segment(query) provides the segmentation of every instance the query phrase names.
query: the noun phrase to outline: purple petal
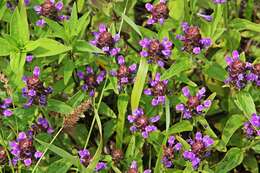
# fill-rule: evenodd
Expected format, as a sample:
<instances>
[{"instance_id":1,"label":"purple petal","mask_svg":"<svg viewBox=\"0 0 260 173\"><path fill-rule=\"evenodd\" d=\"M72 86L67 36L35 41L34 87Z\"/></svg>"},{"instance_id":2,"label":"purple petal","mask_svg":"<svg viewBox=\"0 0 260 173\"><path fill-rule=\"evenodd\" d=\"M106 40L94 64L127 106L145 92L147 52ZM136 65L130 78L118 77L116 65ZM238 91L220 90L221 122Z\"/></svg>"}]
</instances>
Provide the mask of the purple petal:
<instances>
[{"instance_id":1,"label":"purple petal","mask_svg":"<svg viewBox=\"0 0 260 173\"><path fill-rule=\"evenodd\" d=\"M160 116L158 114L157 116L152 117L148 120L152 123L154 123L160 120Z\"/></svg>"},{"instance_id":2,"label":"purple petal","mask_svg":"<svg viewBox=\"0 0 260 173\"><path fill-rule=\"evenodd\" d=\"M154 6L150 3L146 3L145 6L145 7L147 10L148 11L152 11L153 7Z\"/></svg>"},{"instance_id":3,"label":"purple petal","mask_svg":"<svg viewBox=\"0 0 260 173\"><path fill-rule=\"evenodd\" d=\"M55 6L55 7L57 11L61 11L63 7L63 3L64 2L60 1L56 3Z\"/></svg>"},{"instance_id":4,"label":"purple petal","mask_svg":"<svg viewBox=\"0 0 260 173\"><path fill-rule=\"evenodd\" d=\"M183 95L188 98L191 96L190 93L190 91L188 87L186 86L187 87L183 87L182 90Z\"/></svg>"}]
</instances>

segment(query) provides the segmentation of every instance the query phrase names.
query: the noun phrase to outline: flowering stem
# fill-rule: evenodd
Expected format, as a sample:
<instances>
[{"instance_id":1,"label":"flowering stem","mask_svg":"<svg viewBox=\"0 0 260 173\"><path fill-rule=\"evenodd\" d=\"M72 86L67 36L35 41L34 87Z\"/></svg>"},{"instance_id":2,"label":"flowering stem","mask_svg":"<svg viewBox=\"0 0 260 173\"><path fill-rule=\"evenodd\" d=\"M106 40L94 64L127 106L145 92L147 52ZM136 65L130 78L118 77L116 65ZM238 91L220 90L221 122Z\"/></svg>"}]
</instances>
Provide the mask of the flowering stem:
<instances>
[{"instance_id":1,"label":"flowering stem","mask_svg":"<svg viewBox=\"0 0 260 173\"><path fill-rule=\"evenodd\" d=\"M50 145L51 145L62 131L63 129L63 125L58 132L56 134L49 144L48 147L46 147L42 155L38 161L37 162L35 166L32 171L32 173L33 173L37 170L36 169L38 166L40 162L48 150Z\"/></svg>"},{"instance_id":2,"label":"flowering stem","mask_svg":"<svg viewBox=\"0 0 260 173\"><path fill-rule=\"evenodd\" d=\"M90 138L90 136L92 132L95 122L96 119L94 115L91 125L90 130L87 137L84 147L85 150L87 146ZM102 89L98 104L96 109L98 112L98 110L100 106L100 104L102 100L104 93L105 88L107 83L107 77L106 77L104 85ZM93 103L95 103L95 96L93 99Z\"/></svg>"}]
</instances>

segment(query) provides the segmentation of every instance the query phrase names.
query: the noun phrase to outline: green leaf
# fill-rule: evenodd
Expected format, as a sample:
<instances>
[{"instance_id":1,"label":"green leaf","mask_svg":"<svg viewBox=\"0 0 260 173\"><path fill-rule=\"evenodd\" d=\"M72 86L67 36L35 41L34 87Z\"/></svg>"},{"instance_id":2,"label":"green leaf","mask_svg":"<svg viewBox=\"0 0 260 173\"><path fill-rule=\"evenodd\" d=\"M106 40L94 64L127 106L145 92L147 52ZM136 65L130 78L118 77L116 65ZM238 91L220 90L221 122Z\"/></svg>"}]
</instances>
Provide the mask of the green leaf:
<instances>
[{"instance_id":1,"label":"green leaf","mask_svg":"<svg viewBox=\"0 0 260 173\"><path fill-rule=\"evenodd\" d=\"M67 102L67 104L74 108L75 107L81 103L85 97L86 94L81 90L80 90L72 96Z\"/></svg>"},{"instance_id":2,"label":"green leaf","mask_svg":"<svg viewBox=\"0 0 260 173\"><path fill-rule=\"evenodd\" d=\"M180 60L175 63L176 64L171 65L171 67L164 72L161 77L161 80L165 80L178 75L182 72L190 69L192 65L190 60L188 58L184 58Z\"/></svg>"},{"instance_id":3,"label":"green leaf","mask_svg":"<svg viewBox=\"0 0 260 173\"><path fill-rule=\"evenodd\" d=\"M143 90L149 65L148 64L146 59L141 57L140 64L137 74L136 78L132 92L131 97L131 105L132 111L133 111L138 108L139 103Z\"/></svg>"},{"instance_id":4,"label":"green leaf","mask_svg":"<svg viewBox=\"0 0 260 173\"><path fill-rule=\"evenodd\" d=\"M77 5L79 13L80 12L82 11L84 6L85 0L77 0Z\"/></svg>"},{"instance_id":5,"label":"green leaf","mask_svg":"<svg viewBox=\"0 0 260 173\"><path fill-rule=\"evenodd\" d=\"M247 92L243 91L239 91L235 96L235 102L238 107L244 114L248 119L250 119L252 114L257 112L256 111L254 101L250 94Z\"/></svg>"},{"instance_id":6,"label":"green leaf","mask_svg":"<svg viewBox=\"0 0 260 173\"><path fill-rule=\"evenodd\" d=\"M102 102L100 104L99 114L104 115L111 118L117 118L116 114L114 112L106 103Z\"/></svg>"},{"instance_id":7,"label":"green leaf","mask_svg":"<svg viewBox=\"0 0 260 173\"><path fill-rule=\"evenodd\" d=\"M74 62L72 60L68 59L66 59L64 66L64 72L63 70L64 78L64 84L66 85L69 81L73 74L74 67L75 69Z\"/></svg>"},{"instance_id":8,"label":"green leaf","mask_svg":"<svg viewBox=\"0 0 260 173\"><path fill-rule=\"evenodd\" d=\"M170 126L171 119L170 114L170 102L168 98L169 97L166 97L165 108L166 122L166 132L167 132Z\"/></svg>"},{"instance_id":9,"label":"green leaf","mask_svg":"<svg viewBox=\"0 0 260 173\"><path fill-rule=\"evenodd\" d=\"M24 8L22 6L21 13L20 15L19 11L17 7L13 14L10 23L10 33L11 37L16 38L16 39L20 46L25 45L26 42L29 41L29 30L28 25L26 12Z\"/></svg>"},{"instance_id":10,"label":"green leaf","mask_svg":"<svg viewBox=\"0 0 260 173\"><path fill-rule=\"evenodd\" d=\"M240 165L243 160L244 154L242 150L238 148L234 147L235 148L232 148L227 152L225 156L220 162L216 164L215 171L215 173L226 173L232 170L239 165Z\"/></svg>"},{"instance_id":11,"label":"green leaf","mask_svg":"<svg viewBox=\"0 0 260 173\"><path fill-rule=\"evenodd\" d=\"M202 116L199 116L195 118L198 120L198 121L204 128L207 134L211 136L212 137L217 138L217 136L213 130L211 128L209 124L206 119Z\"/></svg>"},{"instance_id":12,"label":"green leaf","mask_svg":"<svg viewBox=\"0 0 260 173\"><path fill-rule=\"evenodd\" d=\"M64 53L70 50L71 50L71 48L62 44L59 42L51 39L45 38L41 38L36 41L39 46L39 47L32 51L31 53L36 57L43 57L52 56Z\"/></svg>"},{"instance_id":13,"label":"green leaf","mask_svg":"<svg viewBox=\"0 0 260 173\"><path fill-rule=\"evenodd\" d=\"M128 145L125 156L126 158L130 158L134 156L135 147L136 139L135 141L135 137L136 136L132 135L131 139Z\"/></svg>"},{"instance_id":14,"label":"green leaf","mask_svg":"<svg viewBox=\"0 0 260 173\"><path fill-rule=\"evenodd\" d=\"M59 23L48 18L44 18L44 19L50 28L54 31L54 35L57 37L61 38L65 40L68 40L68 36L66 35L64 27L62 27Z\"/></svg>"},{"instance_id":15,"label":"green leaf","mask_svg":"<svg viewBox=\"0 0 260 173\"><path fill-rule=\"evenodd\" d=\"M180 136L176 136L176 138L182 145L185 150L190 150L191 147L186 140L185 140L181 137Z\"/></svg>"},{"instance_id":16,"label":"green leaf","mask_svg":"<svg viewBox=\"0 0 260 173\"><path fill-rule=\"evenodd\" d=\"M70 168L72 165L72 163L65 159L62 159L58 160L52 163L48 166L47 172L50 173L67 173L67 172Z\"/></svg>"},{"instance_id":17,"label":"green leaf","mask_svg":"<svg viewBox=\"0 0 260 173\"><path fill-rule=\"evenodd\" d=\"M76 41L73 47L73 48L75 52L86 52L95 53L99 53L104 54L104 52L100 49L94 46L83 40L79 40L77 41Z\"/></svg>"},{"instance_id":18,"label":"green leaf","mask_svg":"<svg viewBox=\"0 0 260 173\"><path fill-rule=\"evenodd\" d=\"M184 17L184 5L185 1L183 0L171 0L171 2L170 0L168 4L170 11L169 13L170 17L171 17L177 21L182 21Z\"/></svg>"},{"instance_id":19,"label":"green leaf","mask_svg":"<svg viewBox=\"0 0 260 173\"><path fill-rule=\"evenodd\" d=\"M247 171L250 171L252 173L259 173L259 166L257 161L254 155L254 154L249 153L249 154L246 155L243 161L243 164Z\"/></svg>"},{"instance_id":20,"label":"green leaf","mask_svg":"<svg viewBox=\"0 0 260 173\"><path fill-rule=\"evenodd\" d=\"M15 74L18 79L20 78L20 80L23 75L24 67L26 60L26 54L24 53L12 53L10 56L10 65L11 69Z\"/></svg>"},{"instance_id":21,"label":"green leaf","mask_svg":"<svg viewBox=\"0 0 260 173\"><path fill-rule=\"evenodd\" d=\"M215 6L213 21L210 23L212 23L211 26L211 37L214 37L216 34L216 32L220 25L221 20L223 19L223 5L219 5Z\"/></svg>"},{"instance_id":22,"label":"green leaf","mask_svg":"<svg viewBox=\"0 0 260 173\"><path fill-rule=\"evenodd\" d=\"M122 13L122 17L126 22L127 23L142 37L142 35L138 27L129 17Z\"/></svg>"},{"instance_id":23,"label":"green leaf","mask_svg":"<svg viewBox=\"0 0 260 173\"><path fill-rule=\"evenodd\" d=\"M52 111L64 114L68 114L72 112L73 110L73 108L67 104L61 101L53 99L48 99L48 103L47 108L49 111Z\"/></svg>"},{"instance_id":24,"label":"green leaf","mask_svg":"<svg viewBox=\"0 0 260 173\"><path fill-rule=\"evenodd\" d=\"M227 145L230 139L237 129L239 129L243 124L245 120L244 116L240 115L235 114L237 115L232 115L228 120L226 123L222 133L222 137L221 137L223 141L225 144L226 145Z\"/></svg>"},{"instance_id":25,"label":"green leaf","mask_svg":"<svg viewBox=\"0 0 260 173\"><path fill-rule=\"evenodd\" d=\"M10 54L10 53L16 49L13 47L12 46L8 41L2 38L0 38L0 46L1 44L0 49L0 56L6 56Z\"/></svg>"},{"instance_id":26,"label":"green leaf","mask_svg":"<svg viewBox=\"0 0 260 173\"><path fill-rule=\"evenodd\" d=\"M260 24L257 24L245 19L235 18L237 19L233 19L230 23L230 27L231 27L239 31L248 30L258 32L260 32Z\"/></svg>"},{"instance_id":27,"label":"green leaf","mask_svg":"<svg viewBox=\"0 0 260 173\"><path fill-rule=\"evenodd\" d=\"M167 134L168 135L179 133L186 131L192 131L193 127L191 123L189 122L191 121L186 120L182 120L184 121L181 121L171 126L168 131Z\"/></svg>"},{"instance_id":28,"label":"green leaf","mask_svg":"<svg viewBox=\"0 0 260 173\"><path fill-rule=\"evenodd\" d=\"M204 67L203 72L211 78L221 81L224 81L227 77L228 74L227 74L226 70L222 68L219 64L215 63L212 63L214 62L208 64Z\"/></svg>"},{"instance_id":29,"label":"green leaf","mask_svg":"<svg viewBox=\"0 0 260 173\"><path fill-rule=\"evenodd\" d=\"M124 131L126 113L127 109L128 101L129 98L127 94L120 94L119 96L117 105L118 109L118 117L116 131L116 144L117 148L122 148L123 141L123 137Z\"/></svg>"},{"instance_id":30,"label":"green leaf","mask_svg":"<svg viewBox=\"0 0 260 173\"><path fill-rule=\"evenodd\" d=\"M76 166L78 166L80 163L79 158L76 156L71 155L71 154L64 150L59 147L55 146L55 145L44 142L36 138L35 139L35 140L45 147L46 148L47 148L61 157L65 159L71 163L72 164Z\"/></svg>"}]
</instances>

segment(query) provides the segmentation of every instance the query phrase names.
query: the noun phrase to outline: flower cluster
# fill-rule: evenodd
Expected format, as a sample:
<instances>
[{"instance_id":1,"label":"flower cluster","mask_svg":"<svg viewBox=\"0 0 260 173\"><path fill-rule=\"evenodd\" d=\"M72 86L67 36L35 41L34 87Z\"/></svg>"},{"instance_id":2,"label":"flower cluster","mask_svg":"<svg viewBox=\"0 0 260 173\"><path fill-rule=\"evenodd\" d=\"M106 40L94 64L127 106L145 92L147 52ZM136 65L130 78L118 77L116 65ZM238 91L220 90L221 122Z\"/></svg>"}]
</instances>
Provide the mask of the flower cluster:
<instances>
[{"instance_id":1,"label":"flower cluster","mask_svg":"<svg viewBox=\"0 0 260 173\"><path fill-rule=\"evenodd\" d=\"M156 106L160 104L165 104L165 97L167 93L167 88L168 80L160 80L160 74L156 72L154 80L150 80L148 88L144 89L144 94L146 95L153 96L153 98L151 102L152 106Z\"/></svg>"},{"instance_id":2,"label":"flower cluster","mask_svg":"<svg viewBox=\"0 0 260 173\"><path fill-rule=\"evenodd\" d=\"M18 161L22 161L23 162L25 166L30 166L34 160L39 159L41 156L42 158L42 152L36 150L34 146L33 145L33 139L31 135L24 132L20 132L18 135L17 139L15 141L11 141L10 143L11 153L14 157L12 160L13 165L17 165Z\"/></svg>"},{"instance_id":3,"label":"flower cluster","mask_svg":"<svg viewBox=\"0 0 260 173\"><path fill-rule=\"evenodd\" d=\"M184 96L188 99L186 103L187 104L181 103L176 105L176 110L182 113L183 114L183 118L188 119L189 119L194 115L198 115L202 114L204 110L209 108L211 105L211 100L204 100L206 90L204 87L199 90L196 94L195 96L192 96L188 87L187 86L182 88L182 92Z\"/></svg>"},{"instance_id":4,"label":"flower cluster","mask_svg":"<svg viewBox=\"0 0 260 173\"><path fill-rule=\"evenodd\" d=\"M7 1L6 2L6 7L9 9L14 10L15 8L18 4L18 0L14 0L12 1L13 0L9 0ZM27 6L30 4L30 0L24 0L24 4Z\"/></svg>"},{"instance_id":5,"label":"flower cluster","mask_svg":"<svg viewBox=\"0 0 260 173\"><path fill-rule=\"evenodd\" d=\"M212 1L216 4L223 4L227 1L225 0L214 0Z\"/></svg>"},{"instance_id":6,"label":"flower cluster","mask_svg":"<svg viewBox=\"0 0 260 173\"><path fill-rule=\"evenodd\" d=\"M128 67L127 68L126 63L124 57L121 55L120 54L117 58L117 62L119 66L118 70L116 71L111 71L111 75L117 77L118 81L118 86L120 90L123 86L129 85L127 84L132 84L134 82L134 78L137 67L137 65L135 64L133 64Z\"/></svg>"},{"instance_id":7,"label":"flower cluster","mask_svg":"<svg viewBox=\"0 0 260 173\"><path fill-rule=\"evenodd\" d=\"M52 88L50 87L44 87L43 83L39 78L40 72L40 68L36 66L34 69L33 74L33 76L27 77L28 76L23 77L23 80L26 84L26 88L25 86L22 90L23 97L27 98L27 102L24 106L27 108L31 106L33 104L44 106L47 104L47 96L52 93Z\"/></svg>"},{"instance_id":8,"label":"flower cluster","mask_svg":"<svg viewBox=\"0 0 260 173\"><path fill-rule=\"evenodd\" d=\"M172 42L171 42L166 38L163 39L161 43L158 39L151 39L145 38L139 41L139 45L142 47L142 51L140 53L141 56L144 57L148 58L148 63L157 63L160 67L164 67L165 62L168 60L172 53L173 46Z\"/></svg>"},{"instance_id":9,"label":"flower cluster","mask_svg":"<svg viewBox=\"0 0 260 173\"><path fill-rule=\"evenodd\" d=\"M120 48L115 47L115 45L120 39L120 35L117 34L113 36L112 35L109 31L108 33L106 26L104 24L100 24L99 27L99 31L97 32L93 32L93 34L95 38L94 40L90 41L91 44L101 49L107 54L112 56L116 56L120 51Z\"/></svg>"},{"instance_id":10,"label":"flower cluster","mask_svg":"<svg viewBox=\"0 0 260 173\"><path fill-rule=\"evenodd\" d=\"M7 161L7 156L5 148L2 146L0 146L0 165L4 165Z\"/></svg>"},{"instance_id":11,"label":"flower cluster","mask_svg":"<svg viewBox=\"0 0 260 173\"><path fill-rule=\"evenodd\" d=\"M163 24L165 20L169 17L169 8L167 7L166 0L160 0L160 3L156 4L157 5L153 5L150 3L146 3L145 6L146 10L151 13L151 17L147 20L147 24L150 25L155 24L153 23L158 23Z\"/></svg>"},{"instance_id":12,"label":"flower cluster","mask_svg":"<svg viewBox=\"0 0 260 173\"><path fill-rule=\"evenodd\" d=\"M228 65L227 70L229 74L228 78L225 81L226 84L229 84L233 86L238 89L241 89L245 87L247 83L251 81L254 82L260 86L259 78L260 66L257 65L257 64L254 66L253 67L251 63L241 61L239 58L239 52L237 51L233 51L232 56L233 57L228 57L227 56L226 61Z\"/></svg>"},{"instance_id":13,"label":"flower cluster","mask_svg":"<svg viewBox=\"0 0 260 173\"><path fill-rule=\"evenodd\" d=\"M148 138L150 132L156 131L157 129L158 128L154 125L152 124L160 120L160 116L158 115L154 116L150 118L147 117L144 113L143 109L139 108L134 111L133 111L132 115L128 115L128 120L129 122L135 124L131 126L130 129L131 132L135 132L139 130L144 138Z\"/></svg>"},{"instance_id":14,"label":"flower cluster","mask_svg":"<svg viewBox=\"0 0 260 173\"><path fill-rule=\"evenodd\" d=\"M95 74L93 68L89 66L87 66L85 72L79 71L77 74L80 79L84 81L84 83L81 90L88 91L90 96L93 97L94 97L95 93L96 86L97 88L105 78L106 74L106 72L105 70L101 70L98 74Z\"/></svg>"},{"instance_id":15,"label":"flower cluster","mask_svg":"<svg viewBox=\"0 0 260 173\"><path fill-rule=\"evenodd\" d=\"M203 135L199 132L198 131L195 135L195 139L194 140L190 140L188 141L191 147L191 150L187 151L189 150L184 151L183 155L184 159L189 160L194 168L195 169L198 167L202 159L210 155L210 151L208 151L208 148L212 145L214 144L214 140L208 136L207 135L203 137Z\"/></svg>"},{"instance_id":16,"label":"flower cluster","mask_svg":"<svg viewBox=\"0 0 260 173\"><path fill-rule=\"evenodd\" d=\"M1 101L1 98L0 101L0 115L2 115L6 117L8 117L12 115L13 113L10 109L11 104L12 106L12 100L11 98L7 98Z\"/></svg>"},{"instance_id":17,"label":"flower cluster","mask_svg":"<svg viewBox=\"0 0 260 173\"><path fill-rule=\"evenodd\" d=\"M54 130L51 126L47 120L48 119L42 118L44 117L39 117L36 123L31 125L30 133L31 131L34 134L41 132L48 132L46 133L50 134L54 132Z\"/></svg>"},{"instance_id":18,"label":"flower cluster","mask_svg":"<svg viewBox=\"0 0 260 173\"><path fill-rule=\"evenodd\" d=\"M169 168L173 166L173 162L174 156L175 151L180 151L182 147L182 144L180 143L176 143L175 138L174 136L170 136L167 143L169 144L167 146L163 146L163 156L161 161L166 168Z\"/></svg>"},{"instance_id":19,"label":"flower cluster","mask_svg":"<svg viewBox=\"0 0 260 173\"><path fill-rule=\"evenodd\" d=\"M80 162L86 167L91 163L92 157L90 153L87 149L82 149L84 150L80 150L79 149L78 154L80 158ZM107 165L105 162L98 162L98 164L96 166L95 170L96 172L100 171L104 169L106 169Z\"/></svg>"},{"instance_id":20,"label":"flower cluster","mask_svg":"<svg viewBox=\"0 0 260 173\"><path fill-rule=\"evenodd\" d=\"M253 113L251 118L250 121L244 123L244 129L243 127L245 134L249 137L260 136L260 132L259 127L260 129L260 115L258 115L255 113Z\"/></svg>"},{"instance_id":21,"label":"flower cluster","mask_svg":"<svg viewBox=\"0 0 260 173\"><path fill-rule=\"evenodd\" d=\"M184 35L177 35L177 37L175 37L183 42L183 45L182 50L186 51L190 53L196 54L200 54L201 50L207 48L211 45L211 39L209 38L202 38L199 28L196 26L190 26L187 22L183 22L182 24L182 28L184 33Z\"/></svg>"},{"instance_id":22,"label":"flower cluster","mask_svg":"<svg viewBox=\"0 0 260 173\"><path fill-rule=\"evenodd\" d=\"M49 18L56 21L63 21L68 19L68 16L63 15L59 15L59 13L63 8L63 2L61 1L57 1L59 2L55 3L55 0L44 0L43 4L35 6L34 9L38 15ZM41 27L45 26L45 22L46 23L44 19L39 19L36 23L36 25Z\"/></svg>"},{"instance_id":23,"label":"flower cluster","mask_svg":"<svg viewBox=\"0 0 260 173\"><path fill-rule=\"evenodd\" d=\"M128 169L127 173L138 173L138 166L136 161L132 161L132 162L129 169ZM153 172L149 169L146 169L146 171L145 169L143 173L149 173Z\"/></svg>"},{"instance_id":24,"label":"flower cluster","mask_svg":"<svg viewBox=\"0 0 260 173\"><path fill-rule=\"evenodd\" d=\"M197 13L198 16L209 22L211 22L213 18L212 14L213 10L209 9L207 9L203 10L205 9L201 10Z\"/></svg>"}]
</instances>

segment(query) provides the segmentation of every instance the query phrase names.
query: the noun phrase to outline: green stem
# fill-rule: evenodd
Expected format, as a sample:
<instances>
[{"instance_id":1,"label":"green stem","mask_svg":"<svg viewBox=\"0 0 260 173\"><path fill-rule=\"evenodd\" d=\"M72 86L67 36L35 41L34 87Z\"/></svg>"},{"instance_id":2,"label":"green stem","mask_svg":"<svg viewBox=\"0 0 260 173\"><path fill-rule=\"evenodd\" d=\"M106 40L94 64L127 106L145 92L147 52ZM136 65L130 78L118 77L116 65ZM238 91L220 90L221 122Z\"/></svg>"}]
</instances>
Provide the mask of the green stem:
<instances>
[{"instance_id":1,"label":"green stem","mask_svg":"<svg viewBox=\"0 0 260 173\"><path fill-rule=\"evenodd\" d=\"M32 171L32 173L33 173L37 170L36 169L38 166L40 162L48 150L50 145L51 145L62 131L63 129L63 125L58 132L56 134L49 144L48 147L47 146L39 160L37 162L35 166Z\"/></svg>"},{"instance_id":2,"label":"green stem","mask_svg":"<svg viewBox=\"0 0 260 173\"><path fill-rule=\"evenodd\" d=\"M124 19L122 18L120 25L119 31L118 34L120 34L122 29ZM126 9L128 4L128 0L126 0L126 2L123 14L127 13L126 12Z\"/></svg>"}]
</instances>

